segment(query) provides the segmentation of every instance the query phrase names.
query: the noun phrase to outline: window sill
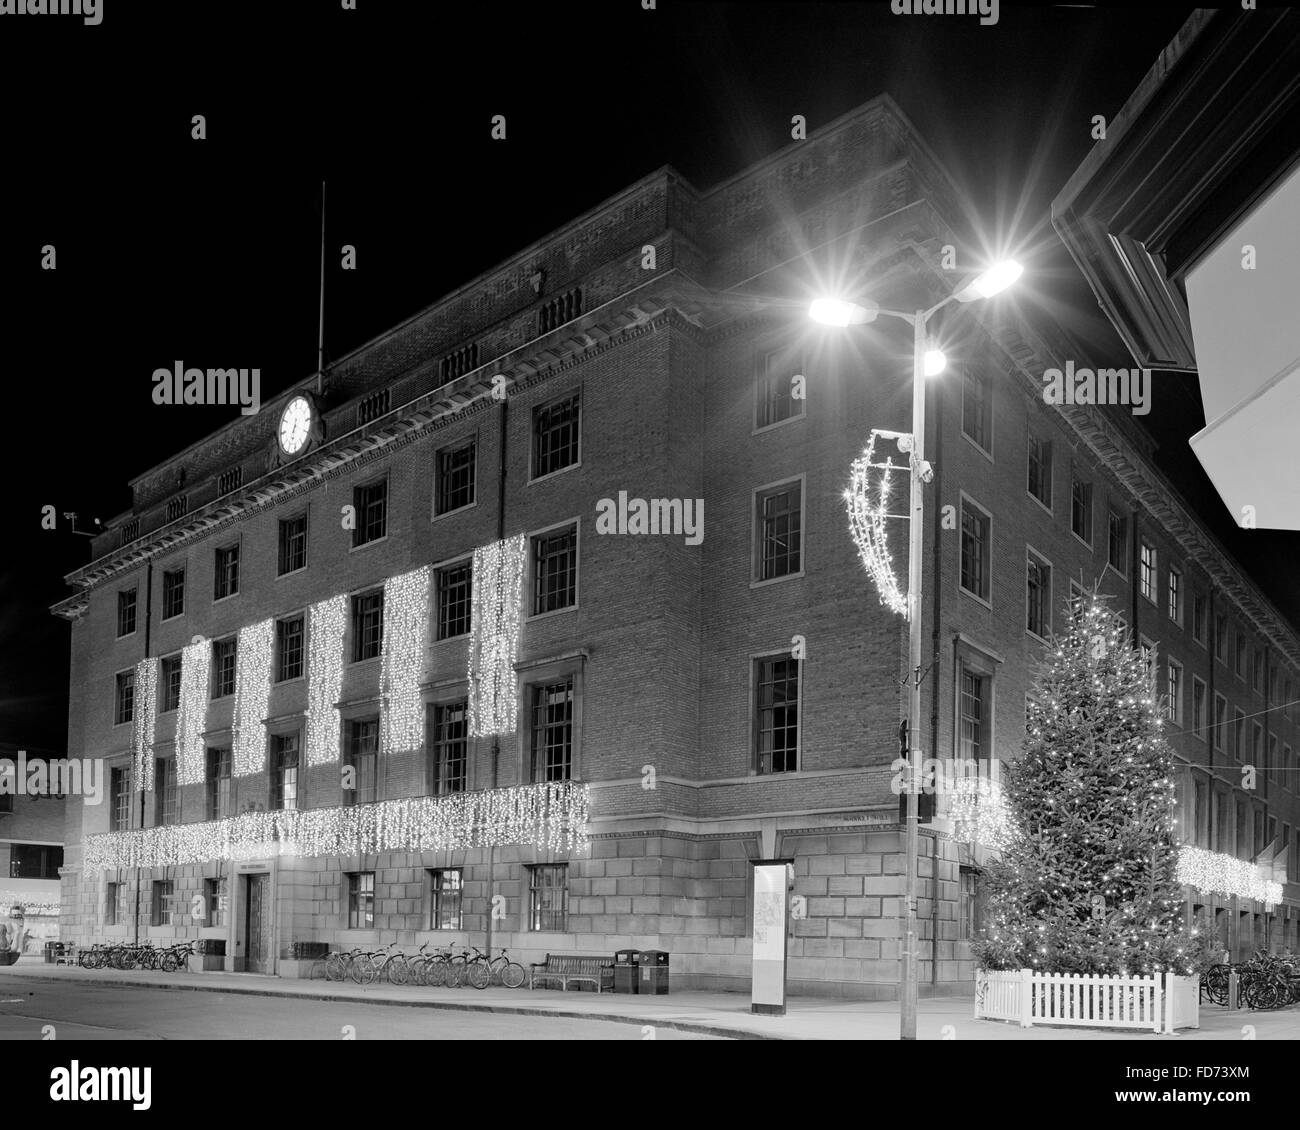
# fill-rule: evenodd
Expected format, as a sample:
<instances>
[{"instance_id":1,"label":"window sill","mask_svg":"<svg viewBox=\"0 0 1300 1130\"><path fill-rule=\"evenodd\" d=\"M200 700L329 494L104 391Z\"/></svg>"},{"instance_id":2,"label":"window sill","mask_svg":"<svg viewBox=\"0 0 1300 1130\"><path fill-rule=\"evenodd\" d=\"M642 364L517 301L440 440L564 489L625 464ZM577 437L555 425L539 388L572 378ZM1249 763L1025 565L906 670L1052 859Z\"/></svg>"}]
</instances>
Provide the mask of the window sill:
<instances>
[{"instance_id":1,"label":"window sill","mask_svg":"<svg viewBox=\"0 0 1300 1130\"><path fill-rule=\"evenodd\" d=\"M231 600L240 595L239 589L220 597L214 596L212 604L216 605Z\"/></svg>"},{"instance_id":2,"label":"window sill","mask_svg":"<svg viewBox=\"0 0 1300 1130\"><path fill-rule=\"evenodd\" d=\"M991 464L994 463L994 457L991 450L985 448L962 429L960 433L963 439L973 448L988 460Z\"/></svg>"},{"instance_id":3,"label":"window sill","mask_svg":"<svg viewBox=\"0 0 1300 1130\"><path fill-rule=\"evenodd\" d=\"M974 601L990 611L992 611L992 605L990 600L977 594L958 583L958 592Z\"/></svg>"},{"instance_id":4,"label":"window sill","mask_svg":"<svg viewBox=\"0 0 1300 1130\"><path fill-rule=\"evenodd\" d=\"M750 436L755 436L767 433L790 424L806 420L807 416L805 411L767 425L756 425L752 431Z\"/></svg>"},{"instance_id":5,"label":"window sill","mask_svg":"<svg viewBox=\"0 0 1300 1130\"><path fill-rule=\"evenodd\" d=\"M546 481L573 470L580 468L582 465L582 461L580 457L577 461L566 466L539 476L531 477L527 484L529 486Z\"/></svg>"},{"instance_id":6,"label":"window sill","mask_svg":"<svg viewBox=\"0 0 1300 1130\"><path fill-rule=\"evenodd\" d=\"M352 553L364 550L376 545L380 544L388 540L388 536L386 532L385 534L364 542L350 546L348 552Z\"/></svg>"},{"instance_id":7,"label":"window sill","mask_svg":"<svg viewBox=\"0 0 1300 1130\"><path fill-rule=\"evenodd\" d=\"M766 587L788 581L802 579L807 575L803 568L798 571L762 580L751 580L749 587L751 590Z\"/></svg>"},{"instance_id":8,"label":"window sill","mask_svg":"<svg viewBox=\"0 0 1300 1130\"><path fill-rule=\"evenodd\" d=\"M1043 501L1031 491L1026 490L1027 497L1037 504L1047 515L1054 517L1054 512L1052 507Z\"/></svg>"},{"instance_id":9,"label":"window sill","mask_svg":"<svg viewBox=\"0 0 1300 1130\"><path fill-rule=\"evenodd\" d=\"M472 501L448 510L440 512L434 512L430 520L431 522L435 522L461 514L474 509L478 506L478 502L476 498Z\"/></svg>"},{"instance_id":10,"label":"window sill","mask_svg":"<svg viewBox=\"0 0 1300 1130\"><path fill-rule=\"evenodd\" d=\"M542 620L578 610L579 606L576 601L574 604L545 612L539 613L531 614L525 618L524 623L529 623Z\"/></svg>"},{"instance_id":11,"label":"window sill","mask_svg":"<svg viewBox=\"0 0 1300 1130\"><path fill-rule=\"evenodd\" d=\"M277 574L275 579L277 580L293 577L307 572L308 566L305 564L298 568Z\"/></svg>"}]
</instances>

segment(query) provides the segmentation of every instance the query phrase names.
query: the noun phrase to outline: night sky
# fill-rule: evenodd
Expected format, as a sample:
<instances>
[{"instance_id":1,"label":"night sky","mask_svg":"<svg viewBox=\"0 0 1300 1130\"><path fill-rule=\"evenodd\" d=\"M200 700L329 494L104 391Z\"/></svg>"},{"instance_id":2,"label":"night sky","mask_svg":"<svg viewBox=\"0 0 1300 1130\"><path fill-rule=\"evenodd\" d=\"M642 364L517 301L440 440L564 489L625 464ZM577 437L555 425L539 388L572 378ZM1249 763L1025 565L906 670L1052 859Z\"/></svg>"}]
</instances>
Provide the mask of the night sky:
<instances>
[{"instance_id":1,"label":"night sky","mask_svg":"<svg viewBox=\"0 0 1300 1130\"><path fill-rule=\"evenodd\" d=\"M336 359L656 168L669 163L704 189L788 143L791 115L805 114L810 131L882 92L892 95L964 189L990 246L1014 251L1028 267L1023 296L1123 365L1129 362L1050 227L1048 204L1089 148L1091 115L1114 115L1191 11L1191 7L1031 7L1004 1L992 27L974 17L892 16L888 4L660 3L647 13L636 0L521 5L360 2L354 13L333 0L269 5L104 0L104 23L89 28L73 17L0 17L1 255L6 330L11 534L0 562L0 740L65 747L69 626L46 609L69 592L61 577L89 560L89 539L39 529L42 505L106 521L129 507L128 480L231 419L238 409L154 406L152 370L172 365L260 367L264 400L316 369L320 180L328 180L326 355ZM1157 373L1151 428L1163 467L1275 602L1300 623L1300 587L1292 577L1300 535L1237 530L1185 444L1203 422L1195 377ZM356 245L359 270L340 271L338 247ZM508 141L489 139L491 115L507 115ZM208 141L190 140L190 117L207 115ZM40 271L40 247L56 245L58 270Z\"/></svg>"}]
</instances>

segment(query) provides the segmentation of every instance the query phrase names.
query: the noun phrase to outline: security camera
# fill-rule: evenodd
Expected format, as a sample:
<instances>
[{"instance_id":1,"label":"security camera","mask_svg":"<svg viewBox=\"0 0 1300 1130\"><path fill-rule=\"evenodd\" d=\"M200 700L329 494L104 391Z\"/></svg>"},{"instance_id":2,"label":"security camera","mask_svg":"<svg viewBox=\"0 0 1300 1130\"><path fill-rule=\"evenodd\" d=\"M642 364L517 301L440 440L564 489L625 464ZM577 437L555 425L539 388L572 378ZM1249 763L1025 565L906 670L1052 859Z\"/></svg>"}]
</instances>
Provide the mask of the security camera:
<instances>
[{"instance_id":1,"label":"security camera","mask_svg":"<svg viewBox=\"0 0 1300 1130\"><path fill-rule=\"evenodd\" d=\"M934 477L934 472L932 464L928 461L922 460L918 472L919 477L923 483L928 484L932 482Z\"/></svg>"}]
</instances>

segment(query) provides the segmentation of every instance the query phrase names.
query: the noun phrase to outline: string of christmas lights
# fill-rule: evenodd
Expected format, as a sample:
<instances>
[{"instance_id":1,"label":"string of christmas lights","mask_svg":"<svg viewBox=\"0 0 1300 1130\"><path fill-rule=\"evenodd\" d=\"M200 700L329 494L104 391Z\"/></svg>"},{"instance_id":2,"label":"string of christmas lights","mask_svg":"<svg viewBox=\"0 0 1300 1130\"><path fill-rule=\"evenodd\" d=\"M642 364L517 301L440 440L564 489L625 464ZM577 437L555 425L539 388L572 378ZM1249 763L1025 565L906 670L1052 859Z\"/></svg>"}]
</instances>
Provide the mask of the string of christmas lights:
<instances>
[{"instance_id":1,"label":"string of christmas lights","mask_svg":"<svg viewBox=\"0 0 1300 1130\"><path fill-rule=\"evenodd\" d=\"M156 657L147 657L136 664L134 678L135 697L132 741L133 771L136 791L152 791L154 763L153 754L156 720L158 661Z\"/></svg>"},{"instance_id":2,"label":"string of christmas lights","mask_svg":"<svg viewBox=\"0 0 1300 1130\"><path fill-rule=\"evenodd\" d=\"M517 724L517 693L514 665L517 655L522 599L522 582L527 546L526 535L519 535L475 549L472 576L471 627L468 668L469 696L469 735L476 736L513 733Z\"/></svg>"},{"instance_id":3,"label":"string of christmas lights","mask_svg":"<svg viewBox=\"0 0 1300 1130\"><path fill-rule=\"evenodd\" d=\"M211 651L210 640L200 639L183 648L180 700L176 714L175 745L178 783L182 785L202 784L205 779L206 765L204 738L209 697L209 686Z\"/></svg>"},{"instance_id":4,"label":"string of christmas lights","mask_svg":"<svg viewBox=\"0 0 1300 1130\"><path fill-rule=\"evenodd\" d=\"M306 724L306 760L309 767L338 761L341 723L337 705L342 695L344 651L344 632L346 624L348 599L346 595L337 595L313 605L310 610Z\"/></svg>"},{"instance_id":5,"label":"string of christmas lights","mask_svg":"<svg viewBox=\"0 0 1300 1130\"><path fill-rule=\"evenodd\" d=\"M949 813L954 822L954 839L978 844L997 850L1003 847L1010 835L1010 816L1001 782L982 776L956 778Z\"/></svg>"},{"instance_id":6,"label":"string of christmas lights","mask_svg":"<svg viewBox=\"0 0 1300 1130\"><path fill-rule=\"evenodd\" d=\"M430 569L426 567L386 580L384 594L384 629L382 643L381 680L384 698L384 709L381 716L381 748L386 753L418 749L423 741L424 711L420 684L424 668L425 640L429 609Z\"/></svg>"},{"instance_id":7,"label":"string of christmas lights","mask_svg":"<svg viewBox=\"0 0 1300 1130\"><path fill-rule=\"evenodd\" d=\"M1188 845L1181 849L1178 864L1178 878L1180 882L1192 886L1205 893L1215 893L1263 902L1270 909L1282 900L1282 884L1264 877L1258 866L1226 854L1213 852Z\"/></svg>"},{"instance_id":8,"label":"string of christmas lights","mask_svg":"<svg viewBox=\"0 0 1300 1130\"><path fill-rule=\"evenodd\" d=\"M851 534L865 568L877 588L880 601L892 611L908 617L908 601L895 576L888 545L885 521L887 516L892 463L888 459L873 500L870 481L876 437L873 433L862 456L855 460L851 466L850 485L844 495L848 513Z\"/></svg>"},{"instance_id":9,"label":"string of christmas lights","mask_svg":"<svg viewBox=\"0 0 1300 1130\"><path fill-rule=\"evenodd\" d=\"M232 772L237 779L265 771L267 745L264 721L267 715L269 703L274 632L274 621L269 618L239 630L236 655L236 691L232 727Z\"/></svg>"},{"instance_id":10,"label":"string of christmas lights","mask_svg":"<svg viewBox=\"0 0 1300 1130\"><path fill-rule=\"evenodd\" d=\"M588 845L589 786L572 782L547 783L432 797L414 797L363 805L325 809L248 812L220 821L166 825L86 837L82 865L87 874L117 868L154 868L285 855L306 857L370 855L385 852L419 853L526 844L555 853L582 854Z\"/></svg>"},{"instance_id":11,"label":"string of christmas lights","mask_svg":"<svg viewBox=\"0 0 1300 1130\"><path fill-rule=\"evenodd\" d=\"M61 908L60 902L48 902L45 896L32 897L24 896L22 892L0 891L0 915L9 916L15 908L20 908L26 916L59 916Z\"/></svg>"}]
</instances>

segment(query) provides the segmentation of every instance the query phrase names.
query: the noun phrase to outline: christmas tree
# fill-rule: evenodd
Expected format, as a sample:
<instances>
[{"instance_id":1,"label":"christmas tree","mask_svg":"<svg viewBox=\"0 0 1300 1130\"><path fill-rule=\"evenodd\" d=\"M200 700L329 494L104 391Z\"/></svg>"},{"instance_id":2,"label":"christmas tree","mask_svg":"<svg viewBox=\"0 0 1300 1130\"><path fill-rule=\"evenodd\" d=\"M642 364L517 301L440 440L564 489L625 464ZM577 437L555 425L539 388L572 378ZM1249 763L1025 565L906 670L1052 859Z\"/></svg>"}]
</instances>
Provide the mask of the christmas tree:
<instances>
[{"instance_id":1,"label":"christmas tree","mask_svg":"<svg viewBox=\"0 0 1300 1130\"><path fill-rule=\"evenodd\" d=\"M1071 601L1069 633L1051 640L1032 691L1023 756L1006 768L1004 783L1009 828L1001 855L985 872L985 931L971 946L983 969L1031 968L1053 973L1141 975L1169 970L1188 976L1213 962L1214 939L1204 931L1184 926L1182 889L1176 877L1177 852L1172 752L1162 734L1163 706L1145 655L1132 648L1127 627L1096 592Z\"/></svg>"}]
</instances>

